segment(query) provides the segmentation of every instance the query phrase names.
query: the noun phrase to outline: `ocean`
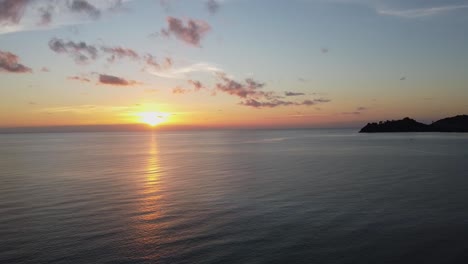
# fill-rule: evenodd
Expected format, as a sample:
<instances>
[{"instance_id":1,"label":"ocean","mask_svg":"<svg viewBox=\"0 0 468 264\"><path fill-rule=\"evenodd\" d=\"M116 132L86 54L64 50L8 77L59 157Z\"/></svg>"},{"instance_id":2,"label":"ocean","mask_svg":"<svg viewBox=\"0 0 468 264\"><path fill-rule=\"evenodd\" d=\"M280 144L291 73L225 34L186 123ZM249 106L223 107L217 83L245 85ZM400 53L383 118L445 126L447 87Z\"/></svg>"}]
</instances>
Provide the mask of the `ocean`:
<instances>
[{"instance_id":1,"label":"ocean","mask_svg":"<svg viewBox=\"0 0 468 264\"><path fill-rule=\"evenodd\" d=\"M360 134L353 130L248 130L155 132L0 134L0 263L354 263L468 263L468 134L432 133Z\"/></svg>"}]
</instances>

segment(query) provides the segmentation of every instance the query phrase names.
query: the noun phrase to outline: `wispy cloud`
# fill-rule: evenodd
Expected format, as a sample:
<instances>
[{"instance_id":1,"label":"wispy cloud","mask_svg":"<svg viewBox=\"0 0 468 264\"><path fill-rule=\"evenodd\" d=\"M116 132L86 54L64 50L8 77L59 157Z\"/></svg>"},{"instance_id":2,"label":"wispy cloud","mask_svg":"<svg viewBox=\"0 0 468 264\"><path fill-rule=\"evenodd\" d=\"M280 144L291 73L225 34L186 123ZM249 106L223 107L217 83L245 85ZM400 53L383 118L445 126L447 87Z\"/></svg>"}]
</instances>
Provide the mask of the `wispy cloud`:
<instances>
[{"instance_id":1,"label":"wispy cloud","mask_svg":"<svg viewBox=\"0 0 468 264\"><path fill-rule=\"evenodd\" d=\"M180 87L176 87L172 89L172 93L175 94L185 94L189 92L190 92L190 90Z\"/></svg>"},{"instance_id":2,"label":"wispy cloud","mask_svg":"<svg viewBox=\"0 0 468 264\"><path fill-rule=\"evenodd\" d=\"M47 30L69 25L80 24L87 23L99 19L105 13L112 13L118 10L123 10L123 3L127 2L131 0L47 0L0 0L0 34L22 31L39 30ZM82 17L75 14L84 14Z\"/></svg>"},{"instance_id":3,"label":"wispy cloud","mask_svg":"<svg viewBox=\"0 0 468 264\"><path fill-rule=\"evenodd\" d=\"M360 115L364 112L368 110L369 108L361 106L359 107L357 107L355 111L345 112L341 112L342 115Z\"/></svg>"},{"instance_id":4,"label":"wispy cloud","mask_svg":"<svg viewBox=\"0 0 468 264\"><path fill-rule=\"evenodd\" d=\"M256 108L272 108L280 106L310 106L315 105L322 102L319 101L313 100L306 100L297 102L295 101L286 101L278 99L274 99L269 101L258 101L254 99L248 99L242 102L239 104Z\"/></svg>"},{"instance_id":5,"label":"wispy cloud","mask_svg":"<svg viewBox=\"0 0 468 264\"><path fill-rule=\"evenodd\" d=\"M205 88L203 84L199 81L193 80L188 80L187 82L191 85L193 86L195 91L199 91L204 88Z\"/></svg>"},{"instance_id":6,"label":"wispy cloud","mask_svg":"<svg viewBox=\"0 0 468 264\"><path fill-rule=\"evenodd\" d=\"M212 14L214 14L218 11L220 7L220 3L216 0L207 0L205 3L207 10Z\"/></svg>"},{"instance_id":7,"label":"wispy cloud","mask_svg":"<svg viewBox=\"0 0 468 264\"><path fill-rule=\"evenodd\" d=\"M28 73L32 72L32 69L24 65L19 63L19 57L16 55L12 53L4 51L0 51L0 71L4 72L15 73Z\"/></svg>"},{"instance_id":8,"label":"wispy cloud","mask_svg":"<svg viewBox=\"0 0 468 264\"><path fill-rule=\"evenodd\" d=\"M419 8L409 9L397 9L377 8L377 12L382 15L395 16L407 18L416 18L421 17L432 16L450 12L454 11L468 8L468 4L464 4L460 5L451 5L439 6Z\"/></svg>"},{"instance_id":9,"label":"wispy cloud","mask_svg":"<svg viewBox=\"0 0 468 264\"><path fill-rule=\"evenodd\" d=\"M216 84L216 90L224 93L238 97L242 100L238 104L255 108L272 108L282 106L310 106L331 101L328 99L322 99L324 98L310 100L310 99L299 101L294 101L284 100L283 97L278 95L272 91L264 91L263 88L267 85L264 83L256 81L251 78L247 78L244 82L239 82L230 78L224 73L218 73L219 80Z\"/></svg>"},{"instance_id":10,"label":"wispy cloud","mask_svg":"<svg viewBox=\"0 0 468 264\"><path fill-rule=\"evenodd\" d=\"M173 66L173 59L169 57L165 57L162 61L158 61L154 55L150 54L146 54L143 59L147 67L150 71L154 71L158 72L168 70Z\"/></svg>"},{"instance_id":11,"label":"wispy cloud","mask_svg":"<svg viewBox=\"0 0 468 264\"><path fill-rule=\"evenodd\" d=\"M60 113L64 113L87 114L91 114L99 112L110 112L119 113L119 112L123 115L127 115L131 113L137 107L129 106L116 106L94 105L74 105L70 106L66 106L48 107L38 109L39 112L43 112L51 114Z\"/></svg>"},{"instance_id":12,"label":"wispy cloud","mask_svg":"<svg viewBox=\"0 0 468 264\"><path fill-rule=\"evenodd\" d=\"M357 107L357 109L355 110L360 111L365 111L369 109L366 107L364 107L360 106L362 107Z\"/></svg>"},{"instance_id":13,"label":"wispy cloud","mask_svg":"<svg viewBox=\"0 0 468 264\"><path fill-rule=\"evenodd\" d=\"M162 35L166 36L175 35L177 39L178 39L188 44L195 46L200 47L200 42L207 32L211 30L210 26L207 22L200 20L188 19L185 23L180 19L173 17L167 17L168 28L161 30Z\"/></svg>"},{"instance_id":14,"label":"wispy cloud","mask_svg":"<svg viewBox=\"0 0 468 264\"><path fill-rule=\"evenodd\" d=\"M84 42L65 41L58 38L54 38L49 41L49 46L51 50L57 53L64 53L69 55L74 58L76 63L87 63L90 59L94 60L97 58L98 52L97 48Z\"/></svg>"},{"instance_id":15,"label":"wispy cloud","mask_svg":"<svg viewBox=\"0 0 468 264\"><path fill-rule=\"evenodd\" d=\"M306 94L299 92L290 92L286 91L284 94L286 95L284 96L302 96Z\"/></svg>"},{"instance_id":16,"label":"wispy cloud","mask_svg":"<svg viewBox=\"0 0 468 264\"><path fill-rule=\"evenodd\" d=\"M136 60L140 58L140 56L135 50L127 48L121 47L116 47L102 46L101 49L104 52L109 54L111 56L106 59L110 62L115 62L116 58L120 59L124 58L128 58Z\"/></svg>"},{"instance_id":17,"label":"wispy cloud","mask_svg":"<svg viewBox=\"0 0 468 264\"><path fill-rule=\"evenodd\" d=\"M215 74L222 71L222 69L210 63L205 63L201 62L197 63L191 65L179 67L166 68L164 67L155 67L147 68L147 72L153 75L164 78L177 79L182 79L187 78L187 76L193 73L204 73Z\"/></svg>"},{"instance_id":18,"label":"wispy cloud","mask_svg":"<svg viewBox=\"0 0 468 264\"><path fill-rule=\"evenodd\" d=\"M90 82L90 79L86 78L87 77L75 76L71 76L66 79L79 81L86 82Z\"/></svg>"}]
</instances>

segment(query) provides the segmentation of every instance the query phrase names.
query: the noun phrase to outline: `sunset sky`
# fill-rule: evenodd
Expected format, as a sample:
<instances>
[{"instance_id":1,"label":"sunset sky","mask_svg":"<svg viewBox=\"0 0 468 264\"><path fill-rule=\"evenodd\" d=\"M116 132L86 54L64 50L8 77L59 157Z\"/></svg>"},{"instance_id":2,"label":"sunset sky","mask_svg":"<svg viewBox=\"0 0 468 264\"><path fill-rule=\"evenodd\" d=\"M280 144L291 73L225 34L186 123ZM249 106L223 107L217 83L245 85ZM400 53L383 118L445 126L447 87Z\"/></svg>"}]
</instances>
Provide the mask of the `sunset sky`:
<instances>
[{"instance_id":1,"label":"sunset sky","mask_svg":"<svg viewBox=\"0 0 468 264\"><path fill-rule=\"evenodd\" d=\"M0 0L0 127L127 124L146 122L144 116L155 114L162 126L248 127L358 127L368 122L409 116L424 122L459 114L468 114L468 1L451 0L176 0Z\"/></svg>"}]
</instances>

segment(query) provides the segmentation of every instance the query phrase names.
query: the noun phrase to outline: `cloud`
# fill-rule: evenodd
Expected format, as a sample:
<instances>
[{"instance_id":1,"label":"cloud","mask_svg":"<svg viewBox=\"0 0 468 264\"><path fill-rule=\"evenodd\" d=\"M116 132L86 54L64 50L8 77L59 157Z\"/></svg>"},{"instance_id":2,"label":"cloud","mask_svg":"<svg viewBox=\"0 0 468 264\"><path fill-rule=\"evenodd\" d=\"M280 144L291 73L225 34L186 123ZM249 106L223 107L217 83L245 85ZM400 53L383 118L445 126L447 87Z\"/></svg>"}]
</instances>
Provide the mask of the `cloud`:
<instances>
[{"instance_id":1,"label":"cloud","mask_svg":"<svg viewBox=\"0 0 468 264\"><path fill-rule=\"evenodd\" d=\"M378 8L377 13L382 15L395 16L406 18L414 18L430 16L438 15L443 13L447 13L449 12L468 8L468 4L463 4L461 5L454 5L438 6L418 8L408 9L390 9Z\"/></svg>"},{"instance_id":2,"label":"cloud","mask_svg":"<svg viewBox=\"0 0 468 264\"><path fill-rule=\"evenodd\" d=\"M364 107L360 106L362 107L357 107L357 109L355 110L360 111L365 111L369 109L366 107Z\"/></svg>"},{"instance_id":3,"label":"cloud","mask_svg":"<svg viewBox=\"0 0 468 264\"><path fill-rule=\"evenodd\" d=\"M30 0L0 0L0 25L9 24L18 24L22 17L27 4L29 4Z\"/></svg>"},{"instance_id":4,"label":"cloud","mask_svg":"<svg viewBox=\"0 0 468 264\"><path fill-rule=\"evenodd\" d=\"M343 112L340 114L345 115L358 115L363 114L361 113L368 110L368 108L367 107L359 106L361 107L357 107L355 111L347 112Z\"/></svg>"},{"instance_id":5,"label":"cloud","mask_svg":"<svg viewBox=\"0 0 468 264\"><path fill-rule=\"evenodd\" d=\"M284 94L286 95L284 96L301 96L306 94L299 92L290 92L286 91Z\"/></svg>"},{"instance_id":6,"label":"cloud","mask_svg":"<svg viewBox=\"0 0 468 264\"><path fill-rule=\"evenodd\" d=\"M216 89L225 93L243 98L251 97L254 98L268 97L270 94L259 90L266 85L256 81L250 78L246 79L244 83L238 82L227 77L226 73L218 73L218 77L220 80L220 82L216 83Z\"/></svg>"},{"instance_id":7,"label":"cloud","mask_svg":"<svg viewBox=\"0 0 468 264\"><path fill-rule=\"evenodd\" d=\"M216 74L223 71L223 70L212 64L208 63L203 63L203 62L177 68L172 67L173 63L171 59L166 58L165 62L161 66L152 56L150 60L146 56L146 62L148 66L154 64L154 66L146 70L153 75L164 78L177 79L182 79L193 73L205 73Z\"/></svg>"},{"instance_id":8,"label":"cloud","mask_svg":"<svg viewBox=\"0 0 468 264\"><path fill-rule=\"evenodd\" d=\"M40 71L45 72L50 72L50 69L46 67L42 67L40 70Z\"/></svg>"},{"instance_id":9,"label":"cloud","mask_svg":"<svg viewBox=\"0 0 468 264\"><path fill-rule=\"evenodd\" d=\"M314 102L319 103L326 103L332 101L329 99L320 98L318 99L314 99Z\"/></svg>"},{"instance_id":10,"label":"cloud","mask_svg":"<svg viewBox=\"0 0 468 264\"><path fill-rule=\"evenodd\" d=\"M135 85L138 83L136 81L128 80L118 77L110 75L100 74L99 77L99 82L102 84L120 86L130 86Z\"/></svg>"},{"instance_id":11,"label":"cloud","mask_svg":"<svg viewBox=\"0 0 468 264\"><path fill-rule=\"evenodd\" d=\"M202 38L207 32L211 30L210 26L207 22L200 20L196 20L190 19L186 21L186 25L184 25L184 22L180 19L168 16L167 18L168 28L166 29L162 29L161 33L165 36L175 35L178 39L188 44L195 46L200 47L200 42Z\"/></svg>"},{"instance_id":12,"label":"cloud","mask_svg":"<svg viewBox=\"0 0 468 264\"><path fill-rule=\"evenodd\" d=\"M162 62L158 62L155 56L154 56L150 54L146 54L143 59L147 66L149 66L151 70L149 71L163 71L168 70L173 66L173 62L172 58L166 57L164 58Z\"/></svg>"},{"instance_id":13,"label":"cloud","mask_svg":"<svg viewBox=\"0 0 468 264\"><path fill-rule=\"evenodd\" d=\"M303 105L304 106L311 106L316 104L320 102L313 100L306 100L299 102L287 101L276 99L274 99L270 101L258 101L254 99L248 99L242 102L239 104L256 108L262 108L266 107L268 108L272 108L280 106L299 106Z\"/></svg>"},{"instance_id":14,"label":"cloud","mask_svg":"<svg viewBox=\"0 0 468 264\"><path fill-rule=\"evenodd\" d=\"M64 53L69 55L74 58L76 63L87 63L90 59L94 60L97 58L98 52L97 48L95 46L86 44L85 42L80 42L66 41L56 38L54 38L49 41L49 46L51 50L57 53Z\"/></svg>"},{"instance_id":15,"label":"cloud","mask_svg":"<svg viewBox=\"0 0 468 264\"><path fill-rule=\"evenodd\" d=\"M76 76L71 76L66 79L79 81L86 82L90 82L90 79L84 77Z\"/></svg>"},{"instance_id":16,"label":"cloud","mask_svg":"<svg viewBox=\"0 0 468 264\"><path fill-rule=\"evenodd\" d=\"M32 69L24 65L19 63L19 57L16 55L12 53L3 51L0 51L0 71L4 72L17 73L28 73L32 72Z\"/></svg>"},{"instance_id":17,"label":"cloud","mask_svg":"<svg viewBox=\"0 0 468 264\"><path fill-rule=\"evenodd\" d=\"M329 49L327 48L321 48L321 53L323 53L324 54L329 52Z\"/></svg>"},{"instance_id":18,"label":"cloud","mask_svg":"<svg viewBox=\"0 0 468 264\"><path fill-rule=\"evenodd\" d=\"M50 4L49 5L40 7L38 9L39 12L41 17L40 18L39 25L45 26L50 24L52 20L52 13L54 10L54 6Z\"/></svg>"},{"instance_id":19,"label":"cloud","mask_svg":"<svg viewBox=\"0 0 468 264\"><path fill-rule=\"evenodd\" d=\"M199 81L193 80L188 80L187 82L193 86L195 91L199 91L204 88L203 84Z\"/></svg>"},{"instance_id":20,"label":"cloud","mask_svg":"<svg viewBox=\"0 0 468 264\"><path fill-rule=\"evenodd\" d=\"M79 13L84 13L88 14L91 18L96 19L100 18L101 12L101 11L87 1L85 0L74 0L70 3L69 7L71 11Z\"/></svg>"},{"instance_id":21,"label":"cloud","mask_svg":"<svg viewBox=\"0 0 468 264\"><path fill-rule=\"evenodd\" d=\"M355 112L343 112L340 114L345 115L359 115L362 113L358 111L353 111Z\"/></svg>"},{"instance_id":22,"label":"cloud","mask_svg":"<svg viewBox=\"0 0 468 264\"><path fill-rule=\"evenodd\" d=\"M207 0L205 3L207 10L212 14L214 14L218 11L220 7L220 3L216 0Z\"/></svg>"},{"instance_id":23,"label":"cloud","mask_svg":"<svg viewBox=\"0 0 468 264\"><path fill-rule=\"evenodd\" d=\"M272 108L282 106L310 106L322 103L330 102L330 100L321 98L312 100L294 101L282 100L283 97L278 95L272 91L263 91L262 89L266 84L253 80L252 78L248 78L242 83L229 78L225 73L217 73L219 80L216 84L216 90L231 95L239 97L241 100L240 104L246 106L257 108Z\"/></svg>"},{"instance_id":24,"label":"cloud","mask_svg":"<svg viewBox=\"0 0 468 264\"><path fill-rule=\"evenodd\" d=\"M45 30L54 29L60 27L86 23L99 18L105 13L114 13L123 10L128 10L123 7L124 3L128 2L132 0L38 0L0 0L0 34L23 31L38 30ZM76 13L83 14L85 16L77 16Z\"/></svg>"},{"instance_id":25,"label":"cloud","mask_svg":"<svg viewBox=\"0 0 468 264\"><path fill-rule=\"evenodd\" d=\"M127 48L119 47L114 47L102 46L101 49L104 52L110 54L110 56L107 60L110 62L114 62L116 58L121 59L126 57L132 59L136 60L140 58L139 54L135 51L131 49Z\"/></svg>"},{"instance_id":26,"label":"cloud","mask_svg":"<svg viewBox=\"0 0 468 264\"><path fill-rule=\"evenodd\" d=\"M400 81L403 81L407 79L407 78L408 77L404 76L400 78Z\"/></svg>"},{"instance_id":27,"label":"cloud","mask_svg":"<svg viewBox=\"0 0 468 264\"><path fill-rule=\"evenodd\" d=\"M173 94L184 94L190 92L189 90L179 87L175 87L177 88L173 88L172 91Z\"/></svg>"}]
</instances>

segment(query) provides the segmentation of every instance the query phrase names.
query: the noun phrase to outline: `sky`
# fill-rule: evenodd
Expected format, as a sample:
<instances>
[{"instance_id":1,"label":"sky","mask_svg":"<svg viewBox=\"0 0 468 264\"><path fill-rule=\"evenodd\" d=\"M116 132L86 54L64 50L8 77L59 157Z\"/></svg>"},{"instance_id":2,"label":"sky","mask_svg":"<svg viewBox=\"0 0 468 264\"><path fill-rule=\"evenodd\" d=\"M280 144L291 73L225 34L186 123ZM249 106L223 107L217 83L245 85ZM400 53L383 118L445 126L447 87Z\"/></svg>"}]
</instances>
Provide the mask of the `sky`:
<instances>
[{"instance_id":1,"label":"sky","mask_svg":"<svg viewBox=\"0 0 468 264\"><path fill-rule=\"evenodd\" d=\"M323 127L358 127L371 122L409 116L423 122L430 122L445 117L468 113L468 0L180 0L0 0L0 128L19 127L70 126L152 123L162 127L252 128Z\"/></svg>"}]
</instances>

